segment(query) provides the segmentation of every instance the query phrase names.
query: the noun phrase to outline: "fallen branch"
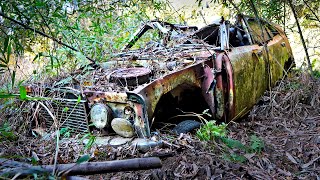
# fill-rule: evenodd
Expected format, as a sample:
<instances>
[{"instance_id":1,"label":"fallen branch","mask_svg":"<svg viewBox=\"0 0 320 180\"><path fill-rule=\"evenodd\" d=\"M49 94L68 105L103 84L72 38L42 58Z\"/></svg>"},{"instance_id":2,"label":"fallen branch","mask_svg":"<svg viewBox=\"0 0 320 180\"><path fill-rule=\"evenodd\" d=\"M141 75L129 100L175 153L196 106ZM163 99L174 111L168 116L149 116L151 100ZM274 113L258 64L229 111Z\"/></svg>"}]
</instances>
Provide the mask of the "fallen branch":
<instances>
[{"instance_id":1,"label":"fallen branch","mask_svg":"<svg viewBox=\"0 0 320 180\"><path fill-rule=\"evenodd\" d=\"M66 164L59 164L56 168L57 172L62 172L66 175L89 175L107 173L125 171L144 170L149 169L160 168L162 167L161 160L157 157L150 157L148 158L139 158L123 160L108 161L100 162L90 162L78 164L74 163ZM0 176L12 177L16 175L23 176L29 175L35 173L50 173L54 170L54 165L31 166L32 165L15 161L3 159L0 159L0 167L7 167L0 171ZM16 165L13 167L12 165Z\"/></svg>"}]
</instances>

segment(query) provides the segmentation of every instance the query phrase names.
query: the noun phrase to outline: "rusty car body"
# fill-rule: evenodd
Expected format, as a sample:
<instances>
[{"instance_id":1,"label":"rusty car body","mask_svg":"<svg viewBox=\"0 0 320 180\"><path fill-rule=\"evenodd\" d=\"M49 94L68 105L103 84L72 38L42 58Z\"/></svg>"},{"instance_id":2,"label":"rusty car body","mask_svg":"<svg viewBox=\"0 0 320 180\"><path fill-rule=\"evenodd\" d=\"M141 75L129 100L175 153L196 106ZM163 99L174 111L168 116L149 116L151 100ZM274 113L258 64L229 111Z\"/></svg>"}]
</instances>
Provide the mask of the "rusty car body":
<instances>
[{"instance_id":1,"label":"rusty car body","mask_svg":"<svg viewBox=\"0 0 320 180\"><path fill-rule=\"evenodd\" d=\"M118 134L125 137L137 136L141 138L150 137L150 128L154 123L163 121L170 122L173 116L182 112L201 112L208 108L215 119L227 122L240 117L248 112L268 88L272 87L294 62L290 46L286 36L279 26L262 20L260 21L255 18L239 15L236 22L232 24L223 20L218 24L211 24L199 29L195 27L176 25L159 21L151 21L143 25L131 39L121 52L101 65L102 68L93 71L77 80L77 87L72 82L69 86L49 88L50 93L45 95L61 93L46 104L51 108L46 109L42 108L39 113L48 129L57 120L60 127L69 127L80 133L88 131L95 133L103 131L103 135ZM132 49L139 39L150 30L156 30L162 42L152 41L142 48ZM48 109L57 117L55 121L49 113ZM120 132L122 127L127 133ZM124 126L118 127L119 123Z\"/></svg>"}]
</instances>

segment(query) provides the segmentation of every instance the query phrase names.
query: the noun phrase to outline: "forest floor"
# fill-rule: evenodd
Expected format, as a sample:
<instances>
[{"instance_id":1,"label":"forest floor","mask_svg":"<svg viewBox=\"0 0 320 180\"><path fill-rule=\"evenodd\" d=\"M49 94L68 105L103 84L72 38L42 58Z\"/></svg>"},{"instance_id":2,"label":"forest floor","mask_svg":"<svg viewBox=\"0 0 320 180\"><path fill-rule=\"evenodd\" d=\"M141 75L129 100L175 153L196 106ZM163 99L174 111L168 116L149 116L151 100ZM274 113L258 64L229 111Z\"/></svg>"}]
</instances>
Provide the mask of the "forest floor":
<instances>
[{"instance_id":1,"label":"forest floor","mask_svg":"<svg viewBox=\"0 0 320 180\"><path fill-rule=\"evenodd\" d=\"M90 179L320 179L320 80L315 80L304 74L296 74L279 82L277 86L266 93L245 118L228 124L228 138L240 141L245 146L255 146L256 141L262 142L261 149L254 151L248 151L236 145L229 146L218 140L209 142L201 141L197 138L194 132L177 136L160 132L153 138L161 139L165 145L146 152L141 152L126 146L116 148L108 146L94 146L87 148L75 138L61 141L58 159L59 164L73 162L82 154L87 153L91 155L91 161L99 161L156 156L161 158L163 166L159 169L103 174L83 177ZM29 137L20 133L13 135L17 138L11 139L0 137L0 156L22 161L27 161L39 164L53 164L55 150L54 135L48 139Z\"/></svg>"}]
</instances>

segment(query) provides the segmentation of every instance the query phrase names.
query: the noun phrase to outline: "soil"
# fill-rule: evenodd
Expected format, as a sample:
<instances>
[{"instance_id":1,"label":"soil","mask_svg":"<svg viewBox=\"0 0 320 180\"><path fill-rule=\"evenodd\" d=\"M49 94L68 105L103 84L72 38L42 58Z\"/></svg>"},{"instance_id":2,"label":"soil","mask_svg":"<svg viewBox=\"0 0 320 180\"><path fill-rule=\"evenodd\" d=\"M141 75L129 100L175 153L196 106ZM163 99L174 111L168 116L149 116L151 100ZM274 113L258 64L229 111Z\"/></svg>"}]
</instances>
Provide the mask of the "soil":
<instances>
[{"instance_id":1,"label":"soil","mask_svg":"<svg viewBox=\"0 0 320 180\"><path fill-rule=\"evenodd\" d=\"M154 132L153 139L161 139L165 146L156 148L148 152L140 152L128 146L124 146L116 148L107 146L93 146L87 149L79 142L80 138L68 139L60 143L58 163L67 163L76 161L81 155L87 153L91 155L91 161L99 161L156 156L161 158L163 168L130 172L122 172L96 175L83 177L90 179L320 179L320 80L311 79L307 74L295 74L288 78L280 81L276 87L266 93L246 117L228 124L228 137L239 141L248 146L252 145L250 141L252 134L261 139L264 145L261 151L248 152L241 149L227 146L219 140L207 142L199 140L193 132L187 134L175 135L161 131ZM27 138L24 133L17 134L18 140L13 141L1 139L0 150L1 156L20 161L31 162L30 157L38 158L37 164L53 164L55 149L53 133L47 140L31 137ZM246 159L236 159L240 156Z\"/></svg>"}]
</instances>

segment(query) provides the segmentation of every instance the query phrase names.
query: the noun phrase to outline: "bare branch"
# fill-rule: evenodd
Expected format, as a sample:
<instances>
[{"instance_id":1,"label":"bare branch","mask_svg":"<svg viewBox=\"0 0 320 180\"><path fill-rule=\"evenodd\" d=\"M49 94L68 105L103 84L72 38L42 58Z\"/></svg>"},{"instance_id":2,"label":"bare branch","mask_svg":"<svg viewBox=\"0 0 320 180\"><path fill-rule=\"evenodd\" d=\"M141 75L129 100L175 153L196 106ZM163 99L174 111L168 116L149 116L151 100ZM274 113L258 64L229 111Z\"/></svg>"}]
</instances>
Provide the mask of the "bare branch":
<instances>
[{"instance_id":1,"label":"bare branch","mask_svg":"<svg viewBox=\"0 0 320 180\"><path fill-rule=\"evenodd\" d=\"M43 36L51 39L59 44L60 44L74 51L79 52L79 50L74 48L69 45L62 42L62 41L55 38L46 34L47 33L42 32L20 22L6 15L2 12L0 10L0 16L1 16L21 26L26 29L31 30ZM94 63L97 63L93 59L86 56L86 58L90 61Z\"/></svg>"}]
</instances>

